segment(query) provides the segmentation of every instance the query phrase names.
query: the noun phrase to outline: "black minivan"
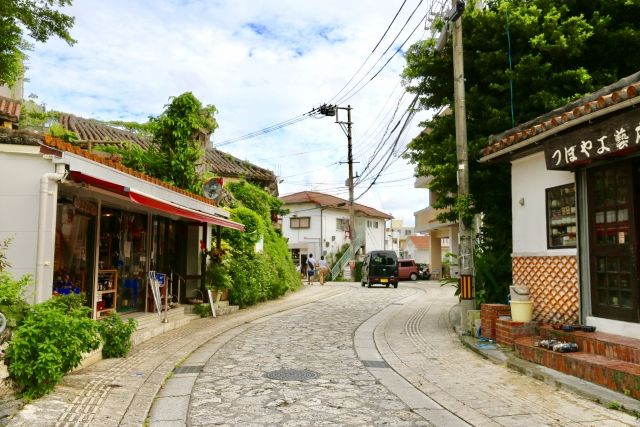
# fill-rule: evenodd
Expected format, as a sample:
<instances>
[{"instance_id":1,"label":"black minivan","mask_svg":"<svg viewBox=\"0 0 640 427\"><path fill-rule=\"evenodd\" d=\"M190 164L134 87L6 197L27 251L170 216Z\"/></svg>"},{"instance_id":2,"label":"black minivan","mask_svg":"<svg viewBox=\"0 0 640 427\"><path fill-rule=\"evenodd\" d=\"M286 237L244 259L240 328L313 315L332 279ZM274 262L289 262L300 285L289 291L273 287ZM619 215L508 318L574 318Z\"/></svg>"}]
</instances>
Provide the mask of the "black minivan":
<instances>
[{"instance_id":1,"label":"black minivan","mask_svg":"<svg viewBox=\"0 0 640 427\"><path fill-rule=\"evenodd\" d=\"M396 253L393 251L370 251L365 257L362 268L362 277L361 282L362 286L368 285L369 288L374 284L382 284L387 286L392 285L396 288L398 287L398 262Z\"/></svg>"}]
</instances>

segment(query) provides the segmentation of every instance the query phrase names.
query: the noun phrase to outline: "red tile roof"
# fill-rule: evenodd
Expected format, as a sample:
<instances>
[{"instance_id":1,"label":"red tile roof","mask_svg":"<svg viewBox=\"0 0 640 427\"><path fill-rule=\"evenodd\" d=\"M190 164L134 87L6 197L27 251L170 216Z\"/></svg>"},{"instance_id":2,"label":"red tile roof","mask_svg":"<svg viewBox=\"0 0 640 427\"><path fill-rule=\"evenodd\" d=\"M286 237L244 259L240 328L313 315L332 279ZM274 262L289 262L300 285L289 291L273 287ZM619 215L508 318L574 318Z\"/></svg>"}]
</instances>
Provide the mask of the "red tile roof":
<instances>
[{"instance_id":1,"label":"red tile roof","mask_svg":"<svg viewBox=\"0 0 640 427\"><path fill-rule=\"evenodd\" d=\"M493 158L504 154L508 148L512 147L509 151L527 146L547 135L551 136L558 131L561 125L569 124L583 116L583 120L596 113L603 114L609 109L624 102L631 104L640 103L640 71L596 92L567 105L552 111L510 130L489 138L490 144L482 150L482 156Z\"/></svg>"},{"instance_id":2,"label":"red tile roof","mask_svg":"<svg viewBox=\"0 0 640 427\"><path fill-rule=\"evenodd\" d=\"M411 241L415 247L419 250L425 250L429 249L429 237L427 236L420 236L414 235L412 236L408 236L407 239Z\"/></svg>"},{"instance_id":3,"label":"red tile roof","mask_svg":"<svg viewBox=\"0 0 640 427\"><path fill-rule=\"evenodd\" d=\"M329 207L334 209L349 210L349 204L348 200L342 199L328 194L310 191L305 191L282 196L279 199L284 202L285 205L305 203L312 203L322 207ZM385 213L364 205L354 203L354 211L372 217L388 219L393 219L391 215Z\"/></svg>"},{"instance_id":4,"label":"red tile roof","mask_svg":"<svg viewBox=\"0 0 640 427\"><path fill-rule=\"evenodd\" d=\"M21 105L20 101L0 96L0 118L13 122L17 122L19 119L21 109Z\"/></svg>"},{"instance_id":5,"label":"red tile roof","mask_svg":"<svg viewBox=\"0 0 640 427\"><path fill-rule=\"evenodd\" d=\"M92 145L119 145L126 141L137 144L146 149L151 145L149 137L115 127L103 122L92 119L87 119L64 113L60 115L60 123L65 129L73 131L81 144ZM265 183L276 182L275 174L271 171L242 160L211 147L206 148L205 157L210 169L221 176L239 178L243 177L249 180L261 181Z\"/></svg>"}]
</instances>

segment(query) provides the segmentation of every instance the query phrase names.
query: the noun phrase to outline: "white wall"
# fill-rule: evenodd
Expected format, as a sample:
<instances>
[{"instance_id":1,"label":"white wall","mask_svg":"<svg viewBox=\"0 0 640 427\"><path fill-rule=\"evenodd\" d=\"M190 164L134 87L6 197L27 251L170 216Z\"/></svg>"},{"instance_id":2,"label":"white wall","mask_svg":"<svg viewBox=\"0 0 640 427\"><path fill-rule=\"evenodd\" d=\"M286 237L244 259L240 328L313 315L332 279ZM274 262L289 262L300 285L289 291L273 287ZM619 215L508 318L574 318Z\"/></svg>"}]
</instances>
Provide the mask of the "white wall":
<instances>
[{"instance_id":1,"label":"white wall","mask_svg":"<svg viewBox=\"0 0 640 427\"><path fill-rule=\"evenodd\" d=\"M566 171L555 171L547 170L543 151L512 162L512 206L513 256L576 255L576 249L547 249L546 193L544 189L575 182L574 174ZM524 205L519 202L523 199Z\"/></svg>"},{"instance_id":2,"label":"white wall","mask_svg":"<svg viewBox=\"0 0 640 427\"><path fill-rule=\"evenodd\" d=\"M364 227L362 227L365 233L365 248L367 252L374 250L385 250L385 222L383 218L379 218L363 217L358 219L363 222ZM372 224L377 223L377 228ZM368 222L370 222L371 226L367 226Z\"/></svg>"},{"instance_id":3,"label":"white wall","mask_svg":"<svg viewBox=\"0 0 640 427\"><path fill-rule=\"evenodd\" d=\"M0 242L9 237L13 239L6 253L8 260L11 264L9 271L15 279L27 274L32 276L32 283L35 278L36 264L40 177L46 173L55 172L55 167L51 161L43 159L40 155L2 152L0 147ZM50 200L50 208L47 212L47 240L44 245L49 249L46 253L45 259L51 262L45 268L45 283L50 283L53 277L53 255L52 226L56 223L50 219L54 219L56 214L54 202ZM55 183L50 183L48 189L52 189ZM51 279L47 282L47 276Z\"/></svg>"},{"instance_id":4,"label":"white wall","mask_svg":"<svg viewBox=\"0 0 640 427\"><path fill-rule=\"evenodd\" d=\"M309 203L305 204L288 205L284 206L290 210L289 214L283 217L282 226L283 236L288 239L288 247L292 249L299 249L304 253L311 253L315 256L324 255L335 253L346 243L350 242L344 230L337 230L337 219L349 220L349 214L347 210L321 208L316 205ZM356 217L357 232L364 232L366 251L384 249L385 228L384 219L380 218ZM310 217L310 227L303 229L290 229L290 219L295 215L299 217ZM374 221L378 222L378 228L367 227L367 221ZM321 248L321 237L322 239L322 251Z\"/></svg>"}]
</instances>

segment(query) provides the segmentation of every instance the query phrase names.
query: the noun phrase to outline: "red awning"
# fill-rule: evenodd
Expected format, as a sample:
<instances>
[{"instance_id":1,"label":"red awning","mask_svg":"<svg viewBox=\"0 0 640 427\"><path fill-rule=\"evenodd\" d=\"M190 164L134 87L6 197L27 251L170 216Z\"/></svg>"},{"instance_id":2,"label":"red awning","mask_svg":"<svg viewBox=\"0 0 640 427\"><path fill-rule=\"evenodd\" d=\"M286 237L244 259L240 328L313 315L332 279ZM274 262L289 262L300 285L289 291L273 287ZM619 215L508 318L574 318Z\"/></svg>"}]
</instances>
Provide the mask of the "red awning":
<instances>
[{"instance_id":1,"label":"red awning","mask_svg":"<svg viewBox=\"0 0 640 427\"><path fill-rule=\"evenodd\" d=\"M199 222L217 225L241 231L245 230L244 225L227 219L178 205L174 203L162 200L127 187L87 175L76 171L71 171L71 178L77 182L83 182L129 198L133 202L146 207L162 212L178 216Z\"/></svg>"},{"instance_id":2,"label":"red awning","mask_svg":"<svg viewBox=\"0 0 640 427\"><path fill-rule=\"evenodd\" d=\"M156 210L194 220L199 222L203 222L243 231L245 230L244 225L230 220L187 208L146 195L131 189L128 193L129 199L136 203Z\"/></svg>"}]
</instances>

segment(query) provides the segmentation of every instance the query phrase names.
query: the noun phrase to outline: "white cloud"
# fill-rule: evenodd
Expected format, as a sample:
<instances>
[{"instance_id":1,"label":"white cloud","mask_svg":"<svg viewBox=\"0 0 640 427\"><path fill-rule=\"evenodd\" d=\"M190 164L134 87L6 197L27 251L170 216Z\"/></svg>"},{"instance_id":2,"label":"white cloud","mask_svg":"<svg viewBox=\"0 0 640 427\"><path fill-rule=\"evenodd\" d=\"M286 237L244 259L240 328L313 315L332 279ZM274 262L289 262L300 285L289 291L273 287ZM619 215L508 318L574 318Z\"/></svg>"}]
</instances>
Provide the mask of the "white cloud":
<instances>
[{"instance_id":1,"label":"white cloud","mask_svg":"<svg viewBox=\"0 0 640 427\"><path fill-rule=\"evenodd\" d=\"M386 0L305 2L297 0L217 0L109 0L79 0L66 11L77 18L72 34L79 42L71 48L57 39L37 46L29 56L26 93L36 93L50 108L101 119L143 120L162 111L169 98L191 90L202 102L216 105L220 127L214 136L214 144L243 135L305 113L336 95L362 63L385 30L401 3ZM276 132L222 147L224 151L273 170L285 179L280 188L282 194L309 189L328 192L348 198L344 183L347 177L347 155L346 137L333 118L325 117L320 119L308 119ZM354 170L361 173L385 130L402 89L398 83L405 60L398 54L381 73L362 90L343 103L352 105ZM413 223L413 212L424 207L427 199L426 190L413 189L412 167L399 159L378 180L378 184L358 201ZM408 2L379 50L371 57L376 60L418 3ZM401 148L419 131L416 118L408 133L400 141ZM392 49L396 49L418 22L417 18L411 21ZM424 18L431 1L416 13ZM413 40L424 34L421 25ZM362 70L368 70L374 62L369 62ZM354 193L360 194L364 187L358 187ZM379 70L386 58L373 69ZM409 105L407 96L402 106Z\"/></svg>"}]
</instances>

